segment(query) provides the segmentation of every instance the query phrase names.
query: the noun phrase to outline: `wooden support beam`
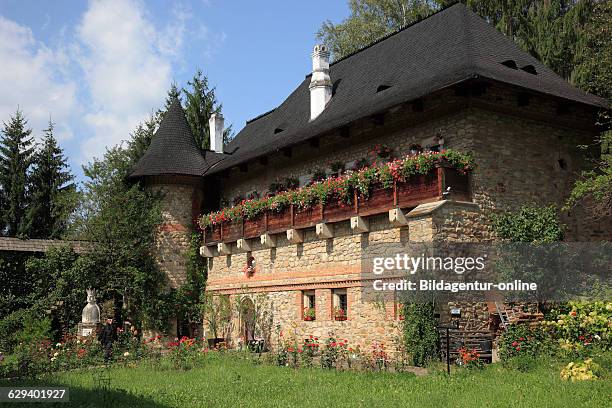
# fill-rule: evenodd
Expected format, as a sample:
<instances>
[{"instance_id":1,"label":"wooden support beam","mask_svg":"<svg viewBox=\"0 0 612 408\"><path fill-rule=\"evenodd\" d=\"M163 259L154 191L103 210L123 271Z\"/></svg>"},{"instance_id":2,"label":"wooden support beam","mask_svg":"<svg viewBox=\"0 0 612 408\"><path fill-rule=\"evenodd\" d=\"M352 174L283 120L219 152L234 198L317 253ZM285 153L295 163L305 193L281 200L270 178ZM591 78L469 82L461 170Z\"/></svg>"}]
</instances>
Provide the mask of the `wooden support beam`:
<instances>
[{"instance_id":1,"label":"wooden support beam","mask_svg":"<svg viewBox=\"0 0 612 408\"><path fill-rule=\"evenodd\" d=\"M361 233L368 232L369 230L369 221L365 218L361 216L355 216L350 218L350 226L352 231L356 233Z\"/></svg>"},{"instance_id":2,"label":"wooden support beam","mask_svg":"<svg viewBox=\"0 0 612 408\"><path fill-rule=\"evenodd\" d=\"M319 223L317 224L316 225L316 236L320 239L327 239L332 238L334 237L333 224L325 223Z\"/></svg>"},{"instance_id":3,"label":"wooden support beam","mask_svg":"<svg viewBox=\"0 0 612 408\"><path fill-rule=\"evenodd\" d=\"M290 229L286 231L288 241L293 244L302 243L303 241L303 233L301 230L295 229Z\"/></svg>"},{"instance_id":4,"label":"wooden support beam","mask_svg":"<svg viewBox=\"0 0 612 408\"><path fill-rule=\"evenodd\" d=\"M209 246L201 246L200 249L200 255L205 258L210 258L214 257L214 248Z\"/></svg>"},{"instance_id":5,"label":"wooden support beam","mask_svg":"<svg viewBox=\"0 0 612 408\"><path fill-rule=\"evenodd\" d=\"M263 246L268 248L272 248L276 247L276 238L275 236L268 233L267 233L260 235L260 241Z\"/></svg>"},{"instance_id":6,"label":"wooden support beam","mask_svg":"<svg viewBox=\"0 0 612 408\"><path fill-rule=\"evenodd\" d=\"M405 215L401 209L397 208L389 210L389 222L395 227L400 227L408 225L408 221Z\"/></svg>"},{"instance_id":7,"label":"wooden support beam","mask_svg":"<svg viewBox=\"0 0 612 408\"><path fill-rule=\"evenodd\" d=\"M225 243L218 243L217 246L217 250L220 255L230 255L231 253L231 248L229 244Z\"/></svg>"},{"instance_id":8,"label":"wooden support beam","mask_svg":"<svg viewBox=\"0 0 612 408\"><path fill-rule=\"evenodd\" d=\"M250 241L246 239L242 238L241 238L237 240L237 248L240 250L245 251L247 252L252 250L251 247Z\"/></svg>"}]
</instances>

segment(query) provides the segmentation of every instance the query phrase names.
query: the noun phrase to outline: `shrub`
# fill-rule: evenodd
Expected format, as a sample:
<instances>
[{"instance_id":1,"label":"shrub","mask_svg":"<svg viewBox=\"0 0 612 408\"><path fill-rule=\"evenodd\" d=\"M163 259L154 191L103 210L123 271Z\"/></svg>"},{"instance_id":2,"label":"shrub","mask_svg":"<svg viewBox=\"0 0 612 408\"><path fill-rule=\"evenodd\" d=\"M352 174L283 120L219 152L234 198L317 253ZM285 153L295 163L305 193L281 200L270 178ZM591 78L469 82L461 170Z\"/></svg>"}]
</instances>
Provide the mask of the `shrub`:
<instances>
[{"instance_id":1,"label":"shrub","mask_svg":"<svg viewBox=\"0 0 612 408\"><path fill-rule=\"evenodd\" d=\"M168 358L171 362L174 369L179 370L189 370L195 367L201 354L201 349L193 338L189 338L184 335L179 341L169 342L167 345L170 350L168 354Z\"/></svg>"},{"instance_id":2,"label":"shrub","mask_svg":"<svg viewBox=\"0 0 612 408\"><path fill-rule=\"evenodd\" d=\"M499 345L500 358L505 361L518 357L535 357L539 355L546 354L550 355L556 353L556 346L547 335L540 327L531 327L526 324L514 324L509 326L505 332L500 337L498 345Z\"/></svg>"},{"instance_id":3,"label":"shrub","mask_svg":"<svg viewBox=\"0 0 612 408\"><path fill-rule=\"evenodd\" d=\"M605 302L601 301L591 302L579 302L573 301L561 306L559 309L551 311L550 318L541 323L544 328L554 339L559 341L564 349L569 350L583 349L586 346L597 345L606 350L611 349L610 327L612 324L612 302Z\"/></svg>"},{"instance_id":4,"label":"shrub","mask_svg":"<svg viewBox=\"0 0 612 408\"><path fill-rule=\"evenodd\" d=\"M578 381L593 380L598 378L598 374L600 367L596 364L590 358L585 360L582 362L571 362L562 370L560 374L561 378L565 380L569 380L573 382Z\"/></svg>"},{"instance_id":5,"label":"shrub","mask_svg":"<svg viewBox=\"0 0 612 408\"><path fill-rule=\"evenodd\" d=\"M406 348L411 355L413 365L423 367L438 356L438 337L439 335L434 314L434 304L431 302L406 302L402 308L406 317L403 321L404 335L404 340Z\"/></svg>"},{"instance_id":6,"label":"shrub","mask_svg":"<svg viewBox=\"0 0 612 408\"><path fill-rule=\"evenodd\" d=\"M336 367L336 363L338 359L339 355L339 344L334 337L329 337L326 341L323 349L321 353L321 360L320 358L322 368L331 369Z\"/></svg>"},{"instance_id":7,"label":"shrub","mask_svg":"<svg viewBox=\"0 0 612 408\"><path fill-rule=\"evenodd\" d=\"M465 347L461 347L458 351L460 355L462 365L469 369L481 369L484 367L484 363L480 358L480 354L474 349L470 350Z\"/></svg>"}]
</instances>

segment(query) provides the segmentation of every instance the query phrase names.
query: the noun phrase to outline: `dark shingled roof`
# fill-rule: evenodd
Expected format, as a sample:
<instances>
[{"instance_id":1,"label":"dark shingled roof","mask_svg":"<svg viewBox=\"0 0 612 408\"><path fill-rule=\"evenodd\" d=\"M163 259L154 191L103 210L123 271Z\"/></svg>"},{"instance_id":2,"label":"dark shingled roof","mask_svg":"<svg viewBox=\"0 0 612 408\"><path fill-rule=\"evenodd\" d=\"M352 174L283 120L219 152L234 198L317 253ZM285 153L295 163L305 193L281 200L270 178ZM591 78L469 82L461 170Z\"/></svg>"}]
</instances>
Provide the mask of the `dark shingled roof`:
<instances>
[{"instance_id":1,"label":"dark shingled roof","mask_svg":"<svg viewBox=\"0 0 612 408\"><path fill-rule=\"evenodd\" d=\"M605 100L578 90L516 45L509 39L463 5L458 3L334 63L330 66L330 75L335 87L334 95L325 110L314 120L310 122L309 75L282 104L272 111L248 122L225 150L232 153L208 169L208 175L305 140L353 121L407 101L413 100L470 78L482 77L591 106L609 108ZM513 69L501 63L510 60L514 61L518 69ZM532 66L537 75L520 68ZM391 87L376 93L379 85L386 85Z\"/></svg>"},{"instance_id":2,"label":"dark shingled roof","mask_svg":"<svg viewBox=\"0 0 612 408\"><path fill-rule=\"evenodd\" d=\"M179 100L175 98L163 118L159 128L155 134L148 149L136 165L130 177L136 177L160 175L182 175L203 176L210 166L220 160L225 155L209 151L203 152L196 143Z\"/></svg>"}]
</instances>

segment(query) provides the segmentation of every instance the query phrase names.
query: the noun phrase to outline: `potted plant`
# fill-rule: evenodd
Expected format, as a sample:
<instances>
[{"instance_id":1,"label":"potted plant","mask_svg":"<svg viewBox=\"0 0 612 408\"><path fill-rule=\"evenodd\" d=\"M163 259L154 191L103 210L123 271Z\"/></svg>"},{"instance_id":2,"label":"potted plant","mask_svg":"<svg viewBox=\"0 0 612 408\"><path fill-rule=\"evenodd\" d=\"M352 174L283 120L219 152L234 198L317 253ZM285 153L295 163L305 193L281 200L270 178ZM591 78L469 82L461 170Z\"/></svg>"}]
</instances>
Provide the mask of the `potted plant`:
<instances>
[{"instance_id":1,"label":"potted plant","mask_svg":"<svg viewBox=\"0 0 612 408\"><path fill-rule=\"evenodd\" d=\"M287 177L283 180L285 187L286 190L293 190L298 188L299 186L299 179L295 177L291 176Z\"/></svg>"},{"instance_id":2,"label":"potted plant","mask_svg":"<svg viewBox=\"0 0 612 408\"><path fill-rule=\"evenodd\" d=\"M367 158L363 157L356 160L355 161L352 168L353 171L358 171L368 166L368 162Z\"/></svg>"},{"instance_id":3,"label":"potted plant","mask_svg":"<svg viewBox=\"0 0 612 408\"><path fill-rule=\"evenodd\" d=\"M342 161L338 161L331 164L331 172L332 172L334 176L338 177L345 173L345 165Z\"/></svg>"},{"instance_id":4,"label":"potted plant","mask_svg":"<svg viewBox=\"0 0 612 408\"><path fill-rule=\"evenodd\" d=\"M325 171L325 170L319 168L315 168L312 173L311 179L311 183L315 184L314 183L322 181L326 179L327 175Z\"/></svg>"},{"instance_id":5,"label":"potted plant","mask_svg":"<svg viewBox=\"0 0 612 408\"><path fill-rule=\"evenodd\" d=\"M316 318L316 311L314 307L306 307L304 308L303 319L306 321L314 321Z\"/></svg>"},{"instance_id":6,"label":"potted plant","mask_svg":"<svg viewBox=\"0 0 612 408\"><path fill-rule=\"evenodd\" d=\"M243 269L246 278L248 278L252 276L255 272L255 258L251 256L247 259L247 262Z\"/></svg>"},{"instance_id":7,"label":"potted plant","mask_svg":"<svg viewBox=\"0 0 612 408\"><path fill-rule=\"evenodd\" d=\"M374 146L375 147L371 150L371 154L377 158L386 159L390 158L392 153L392 150L388 145L384 144L378 144Z\"/></svg>"},{"instance_id":8,"label":"potted plant","mask_svg":"<svg viewBox=\"0 0 612 408\"><path fill-rule=\"evenodd\" d=\"M339 321L343 321L347 320L346 311L343 309L337 306L335 307L334 308L333 314L334 316L334 320Z\"/></svg>"}]
</instances>

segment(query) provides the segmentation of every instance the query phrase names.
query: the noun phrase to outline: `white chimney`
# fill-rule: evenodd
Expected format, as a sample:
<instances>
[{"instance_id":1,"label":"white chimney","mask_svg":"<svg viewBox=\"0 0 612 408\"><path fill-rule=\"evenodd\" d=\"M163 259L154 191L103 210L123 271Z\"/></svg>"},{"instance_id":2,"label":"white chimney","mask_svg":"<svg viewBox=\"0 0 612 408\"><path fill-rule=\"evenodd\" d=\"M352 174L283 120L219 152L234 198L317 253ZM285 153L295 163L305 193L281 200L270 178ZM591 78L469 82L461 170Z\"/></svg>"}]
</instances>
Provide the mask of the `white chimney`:
<instances>
[{"instance_id":1,"label":"white chimney","mask_svg":"<svg viewBox=\"0 0 612 408\"><path fill-rule=\"evenodd\" d=\"M326 45L320 44L315 46L312 56L312 60L313 70L311 80L309 87L310 91L310 99L311 111L310 120L315 119L324 110L332 95L332 84L329 72L329 61L330 53Z\"/></svg>"},{"instance_id":2,"label":"white chimney","mask_svg":"<svg viewBox=\"0 0 612 408\"><path fill-rule=\"evenodd\" d=\"M211 150L218 153L223 153L223 142L224 120L222 113L213 113L209 120L210 146Z\"/></svg>"}]
</instances>

